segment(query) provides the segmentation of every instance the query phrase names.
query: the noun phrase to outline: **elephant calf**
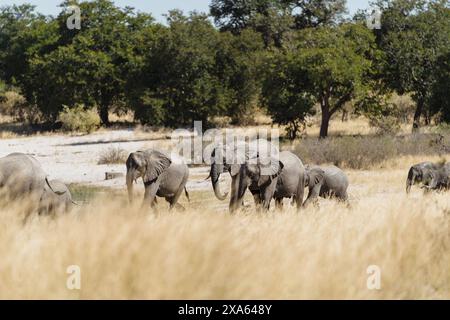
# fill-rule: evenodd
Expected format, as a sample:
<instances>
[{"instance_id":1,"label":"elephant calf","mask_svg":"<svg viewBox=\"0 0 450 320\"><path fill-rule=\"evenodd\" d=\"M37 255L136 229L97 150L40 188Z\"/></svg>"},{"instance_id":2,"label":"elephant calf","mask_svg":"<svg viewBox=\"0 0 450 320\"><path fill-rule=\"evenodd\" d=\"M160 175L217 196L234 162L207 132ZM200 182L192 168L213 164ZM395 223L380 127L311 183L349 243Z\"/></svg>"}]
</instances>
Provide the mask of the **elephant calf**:
<instances>
[{"instance_id":1,"label":"elephant calf","mask_svg":"<svg viewBox=\"0 0 450 320\"><path fill-rule=\"evenodd\" d=\"M176 204L184 189L184 191L189 201L189 196L185 186L189 176L189 167L180 159L171 159L166 153L153 149L142 151L138 151L130 154L126 162L127 171L126 180L130 204L133 199L133 182L142 176L145 188L143 206L148 205L153 207L156 203L156 196L165 198L169 202L171 210Z\"/></svg>"},{"instance_id":2,"label":"elephant calf","mask_svg":"<svg viewBox=\"0 0 450 320\"><path fill-rule=\"evenodd\" d=\"M441 166L436 169L429 169L423 177L423 181L424 185L423 188L428 191L431 190L446 190L450 189L450 163Z\"/></svg>"},{"instance_id":3,"label":"elephant calf","mask_svg":"<svg viewBox=\"0 0 450 320\"><path fill-rule=\"evenodd\" d=\"M431 163L433 162L422 162L411 167L408 173L406 184L406 192L410 193L412 185L422 184L424 188L429 190L434 189L442 188L446 185L447 173L450 172L450 164L444 164L446 165Z\"/></svg>"},{"instance_id":4,"label":"elephant calf","mask_svg":"<svg viewBox=\"0 0 450 320\"><path fill-rule=\"evenodd\" d=\"M46 214L58 214L65 213L69 212L72 208L73 202L71 193L67 186L62 182L58 180L51 180L45 185L43 193L40 200L39 211L39 215Z\"/></svg>"},{"instance_id":5,"label":"elephant calf","mask_svg":"<svg viewBox=\"0 0 450 320\"><path fill-rule=\"evenodd\" d=\"M310 167L306 166L305 185L310 189L306 200L302 206L307 207L312 202L316 201L319 196L324 198L329 197L334 197L343 201L348 201L348 196L347 191L349 184L348 178L342 170L334 166L321 169L323 168L315 166Z\"/></svg>"}]
</instances>

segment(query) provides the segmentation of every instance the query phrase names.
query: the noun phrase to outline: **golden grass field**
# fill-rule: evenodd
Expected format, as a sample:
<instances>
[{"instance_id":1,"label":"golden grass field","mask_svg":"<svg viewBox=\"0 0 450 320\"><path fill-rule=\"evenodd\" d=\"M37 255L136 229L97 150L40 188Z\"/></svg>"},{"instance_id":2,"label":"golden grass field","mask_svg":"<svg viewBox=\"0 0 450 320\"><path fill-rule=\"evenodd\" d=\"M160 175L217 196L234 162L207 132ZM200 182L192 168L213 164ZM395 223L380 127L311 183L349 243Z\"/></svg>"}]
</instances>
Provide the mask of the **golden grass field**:
<instances>
[{"instance_id":1,"label":"golden grass field","mask_svg":"<svg viewBox=\"0 0 450 320\"><path fill-rule=\"evenodd\" d=\"M124 197L113 193L102 195L88 205L77 207L71 214L54 218L36 218L24 225L19 214L21 205L1 207L0 232L0 298L89 299L407 299L450 299L450 200L446 193L425 196L417 189L408 197L404 194L405 164L392 163L389 168L370 171L348 171L352 186L350 190L351 208L323 199L319 208L311 208L298 214L291 208L266 214L257 214L250 208L232 216L214 207L216 203L212 191L193 192L191 205L183 197L181 203L189 209L183 212L167 212L160 201L159 213L142 212L138 206L129 208ZM81 290L69 290L66 286L69 265L78 265L81 271ZM366 283L368 277L367 267L377 265L381 271L381 290L368 290ZM405 163L418 159L403 159Z\"/></svg>"},{"instance_id":2,"label":"golden grass field","mask_svg":"<svg viewBox=\"0 0 450 320\"><path fill-rule=\"evenodd\" d=\"M24 225L21 213L26 204L0 204L0 299L305 299L450 299L450 198L448 192L425 195L416 187L408 197L405 193L406 172L412 164L426 160L441 161L442 157L418 155L388 160L368 170L346 170L350 180L350 207L322 198L318 208L311 207L298 213L285 202L285 210L281 212L271 211L267 214L255 214L251 196L246 197L247 207L235 216L227 214L227 203L216 200L211 189L191 191L191 203L183 196L179 201L187 210L168 212L165 202L160 200L158 213L140 210L139 203L132 207L127 204L125 190L121 189L103 189L91 201L76 208L69 214L53 218L36 216ZM330 134L370 134L366 120L357 119L346 123L333 121ZM81 290L69 290L66 284L69 276L67 268L73 265L80 266ZM367 268L376 265L381 271L381 289L369 291ZM207 176L193 174L190 179L203 181ZM315 125L308 133L315 134Z\"/></svg>"}]
</instances>

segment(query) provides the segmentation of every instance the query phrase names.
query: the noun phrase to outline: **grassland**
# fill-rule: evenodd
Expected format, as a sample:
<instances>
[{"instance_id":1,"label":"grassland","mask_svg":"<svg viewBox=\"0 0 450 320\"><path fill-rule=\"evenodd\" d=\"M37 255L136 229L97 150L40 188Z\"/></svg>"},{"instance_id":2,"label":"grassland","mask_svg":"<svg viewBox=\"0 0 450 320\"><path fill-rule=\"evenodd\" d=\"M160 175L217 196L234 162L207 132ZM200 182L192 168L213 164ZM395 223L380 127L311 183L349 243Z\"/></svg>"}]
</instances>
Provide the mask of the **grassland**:
<instances>
[{"instance_id":1,"label":"grassland","mask_svg":"<svg viewBox=\"0 0 450 320\"><path fill-rule=\"evenodd\" d=\"M190 190L191 203L183 196L180 203L187 209L169 212L164 201L159 201L157 211L141 210L139 202L132 206L128 204L124 190L80 184L70 185L75 200L82 203L69 214L55 218L35 217L24 225L21 216L25 204L0 204L0 299L22 298L89 299L406 299L450 299L450 199L448 193L424 194L416 187L408 197L405 193L406 174L410 165L424 160L439 161L448 160L448 153L435 153L427 147L415 152L406 152L353 168L344 166L351 182L349 207L322 198L319 208L312 207L298 213L286 203L283 212L272 210L266 214L255 214L249 194L245 200L247 207L234 216L227 213L227 202L218 202L210 188ZM66 285L68 277L67 268L72 265L80 266L81 273L81 290L69 290ZM367 268L374 265L381 269L381 290L369 290L367 286ZM204 180L203 171L191 176L193 182ZM316 155L312 150L308 155L312 161ZM99 160L91 155L94 166Z\"/></svg>"}]
</instances>

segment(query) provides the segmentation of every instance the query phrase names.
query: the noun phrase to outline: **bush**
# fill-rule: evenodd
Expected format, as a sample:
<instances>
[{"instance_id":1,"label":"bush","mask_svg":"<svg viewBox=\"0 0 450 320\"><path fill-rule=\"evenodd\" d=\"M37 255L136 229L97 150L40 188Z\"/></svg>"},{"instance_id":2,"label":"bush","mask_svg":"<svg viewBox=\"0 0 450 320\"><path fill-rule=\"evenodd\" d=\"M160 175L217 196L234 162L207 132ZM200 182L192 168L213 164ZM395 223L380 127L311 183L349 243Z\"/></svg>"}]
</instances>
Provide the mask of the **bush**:
<instances>
[{"instance_id":1,"label":"bush","mask_svg":"<svg viewBox=\"0 0 450 320\"><path fill-rule=\"evenodd\" d=\"M41 115L40 111L35 107L28 104L24 96L17 91L13 90L9 90L4 92L0 94L0 114L12 117L15 120L21 122L36 123L40 121Z\"/></svg>"},{"instance_id":2,"label":"bush","mask_svg":"<svg viewBox=\"0 0 450 320\"><path fill-rule=\"evenodd\" d=\"M90 133L96 130L100 125L100 119L98 115L95 111L91 109L87 109L82 105L78 105L72 108L64 106L63 110L59 114L59 119L62 124L62 128L64 131L73 132Z\"/></svg>"},{"instance_id":3,"label":"bush","mask_svg":"<svg viewBox=\"0 0 450 320\"><path fill-rule=\"evenodd\" d=\"M385 161L399 156L412 155L441 155L449 153L450 149L447 145L450 145L450 135L434 134L414 134L416 135L395 137L387 136L381 136L337 137L321 140L310 138L302 140L294 148L294 152L301 158L304 163L323 164L327 164L331 163L337 166L355 169L369 169Z\"/></svg>"},{"instance_id":4,"label":"bush","mask_svg":"<svg viewBox=\"0 0 450 320\"><path fill-rule=\"evenodd\" d=\"M99 159L98 163L99 165L106 164L122 164L126 162L128 154L125 150L119 147L110 147L102 152Z\"/></svg>"}]
</instances>

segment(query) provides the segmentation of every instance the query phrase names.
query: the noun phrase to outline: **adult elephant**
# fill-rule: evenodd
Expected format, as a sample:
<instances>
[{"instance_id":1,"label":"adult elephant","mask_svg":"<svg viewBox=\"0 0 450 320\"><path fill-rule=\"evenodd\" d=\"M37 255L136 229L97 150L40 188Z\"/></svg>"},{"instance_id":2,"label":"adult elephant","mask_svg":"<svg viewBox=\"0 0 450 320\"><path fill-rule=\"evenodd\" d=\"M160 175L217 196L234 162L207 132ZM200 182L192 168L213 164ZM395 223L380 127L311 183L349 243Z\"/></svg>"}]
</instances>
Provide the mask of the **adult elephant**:
<instances>
[{"instance_id":1,"label":"adult elephant","mask_svg":"<svg viewBox=\"0 0 450 320\"><path fill-rule=\"evenodd\" d=\"M422 162L411 167L408 173L407 179L406 182L406 193L410 193L411 188L413 184L414 185L427 182L426 181L426 179L430 178L430 175L433 170L438 170L443 166L441 165L430 162Z\"/></svg>"},{"instance_id":2,"label":"adult elephant","mask_svg":"<svg viewBox=\"0 0 450 320\"><path fill-rule=\"evenodd\" d=\"M38 211L40 204L40 200L46 188L48 187L50 192L54 192L49 184L47 176L39 162L34 157L21 153L12 153L0 159L0 188L8 201L13 201L21 199L28 198L30 206L26 213L26 220L30 214Z\"/></svg>"},{"instance_id":3,"label":"adult elephant","mask_svg":"<svg viewBox=\"0 0 450 320\"><path fill-rule=\"evenodd\" d=\"M349 184L348 176L339 168L334 166L323 168L323 169L317 166L307 166L306 169L305 182L305 186L309 188L309 192L306 200L303 206L306 207L311 203L317 201L319 196L324 198L329 197L333 197L343 201L348 201L348 195L347 191Z\"/></svg>"},{"instance_id":4,"label":"adult elephant","mask_svg":"<svg viewBox=\"0 0 450 320\"><path fill-rule=\"evenodd\" d=\"M283 163L280 167L278 159L280 155L277 148L268 141L264 139L259 139L248 143L241 141L224 145L220 145L216 146L211 155L211 166L210 175L214 192L216 196L219 200L225 200L228 194L221 191L219 180L221 174L227 172L231 175L231 186L229 208L231 214L241 207L246 190L249 189L253 196L257 207L262 206L266 208L270 204L270 200L275 194L275 190L273 180L287 180L284 174L282 179L278 179L279 172L283 167ZM291 193L291 185L288 191L280 187L277 194L279 198L283 198L285 193ZM303 166L301 163L296 162L295 160L289 159L297 163L300 171ZM255 177L257 173L261 179ZM283 171L286 173L290 171Z\"/></svg>"},{"instance_id":5,"label":"adult elephant","mask_svg":"<svg viewBox=\"0 0 450 320\"><path fill-rule=\"evenodd\" d=\"M67 186L62 182L58 180L50 180L44 187L44 191L41 197L40 201L39 210L39 214L60 214L69 212L75 202L73 201L71 193Z\"/></svg>"},{"instance_id":6,"label":"adult elephant","mask_svg":"<svg viewBox=\"0 0 450 320\"><path fill-rule=\"evenodd\" d=\"M165 152L152 149L139 151L130 154L126 162L127 171L126 180L130 204L133 200L133 182L141 177L144 183L145 190L143 206L148 205L152 207L156 204L156 196L165 198L169 202L171 210L176 205L180 196L184 190L187 198L189 199L189 195L185 187L189 176L189 169L182 159L171 159Z\"/></svg>"},{"instance_id":7,"label":"adult elephant","mask_svg":"<svg viewBox=\"0 0 450 320\"><path fill-rule=\"evenodd\" d=\"M305 170L302 162L294 153L287 151L279 153L278 158L268 159L258 156L255 164L250 160L246 165L245 170L249 180L249 189L254 196L256 201L264 211L269 211L271 200L275 199L279 208L282 206L282 202L284 198L293 198L299 210L302 205L304 192Z\"/></svg>"}]
</instances>

